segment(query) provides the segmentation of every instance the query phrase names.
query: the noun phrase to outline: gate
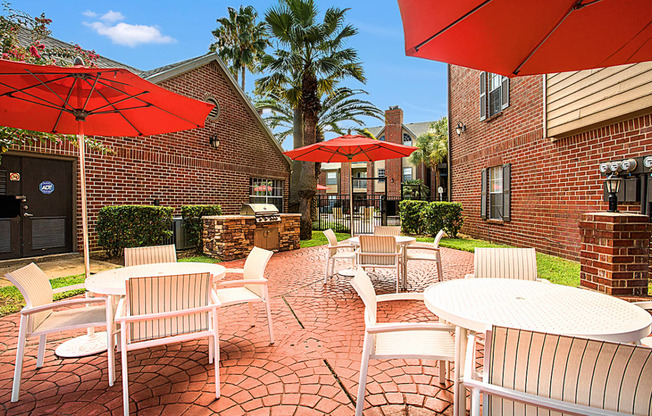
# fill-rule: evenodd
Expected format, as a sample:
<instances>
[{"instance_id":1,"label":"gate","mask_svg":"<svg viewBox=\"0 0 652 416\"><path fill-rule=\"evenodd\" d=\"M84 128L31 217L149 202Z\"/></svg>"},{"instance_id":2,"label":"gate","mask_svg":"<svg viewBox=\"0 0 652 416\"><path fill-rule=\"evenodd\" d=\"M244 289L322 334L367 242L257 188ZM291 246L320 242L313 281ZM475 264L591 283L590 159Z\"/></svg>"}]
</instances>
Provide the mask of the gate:
<instances>
[{"instance_id":1,"label":"gate","mask_svg":"<svg viewBox=\"0 0 652 416\"><path fill-rule=\"evenodd\" d=\"M400 225L398 205L401 197L387 197L381 194L354 195L353 206L353 225L355 234L373 234L375 226L382 225ZM317 195L317 220L312 229L323 230L330 228L337 232L350 232L350 210L349 195Z\"/></svg>"}]
</instances>

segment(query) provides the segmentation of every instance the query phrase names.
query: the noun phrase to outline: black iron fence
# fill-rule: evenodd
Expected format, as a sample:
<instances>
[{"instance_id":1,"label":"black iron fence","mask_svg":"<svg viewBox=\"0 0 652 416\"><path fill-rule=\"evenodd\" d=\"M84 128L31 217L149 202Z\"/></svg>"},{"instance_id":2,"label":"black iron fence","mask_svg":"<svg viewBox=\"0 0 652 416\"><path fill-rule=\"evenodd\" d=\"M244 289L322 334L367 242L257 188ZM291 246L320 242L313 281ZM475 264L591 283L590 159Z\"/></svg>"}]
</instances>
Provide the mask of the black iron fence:
<instances>
[{"instance_id":1,"label":"black iron fence","mask_svg":"<svg viewBox=\"0 0 652 416\"><path fill-rule=\"evenodd\" d=\"M374 227L378 225L400 225L399 208L400 197L387 197L381 194L369 194L367 195L354 195L353 206L353 225L355 234L373 234ZM312 229L323 230L330 228L338 232L350 232L350 226L351 216L349 199L348 195L317 195L317 219Z\"/></svg>"}]
</instances>

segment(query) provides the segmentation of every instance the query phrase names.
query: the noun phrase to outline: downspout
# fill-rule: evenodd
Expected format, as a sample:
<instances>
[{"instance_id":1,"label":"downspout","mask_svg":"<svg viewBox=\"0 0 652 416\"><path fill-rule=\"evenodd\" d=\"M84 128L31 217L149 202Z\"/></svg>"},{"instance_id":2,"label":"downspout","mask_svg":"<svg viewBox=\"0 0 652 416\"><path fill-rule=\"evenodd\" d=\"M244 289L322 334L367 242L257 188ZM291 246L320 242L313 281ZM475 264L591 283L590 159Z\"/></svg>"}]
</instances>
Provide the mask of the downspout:
<instances>
[{"instance_id":1,"label":"downspout","mask_svg":"<svg viewBox=\"0 0 652 416\"><path fill-rule=\"evenodd\" d=\"M451 64L447 64L447 80L448 78L447 87L448 113L448 153L447 157L448 159L447 167L448 179L447 177L448 184L447 201L452 202L453 189L452 182L452 139L451 141L452 134L451 125L452 127L451 110Z\"/></svg>"}]
</instances>

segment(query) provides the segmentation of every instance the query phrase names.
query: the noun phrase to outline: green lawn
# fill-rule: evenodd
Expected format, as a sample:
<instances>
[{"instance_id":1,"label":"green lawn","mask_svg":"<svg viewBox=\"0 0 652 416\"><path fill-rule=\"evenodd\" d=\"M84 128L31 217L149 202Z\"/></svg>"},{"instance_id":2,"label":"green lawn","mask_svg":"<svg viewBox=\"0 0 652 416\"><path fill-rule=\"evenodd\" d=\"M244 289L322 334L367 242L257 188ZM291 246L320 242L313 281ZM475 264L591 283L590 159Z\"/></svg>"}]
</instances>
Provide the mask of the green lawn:
<instances>
[{"instance_id":1,"label":"green lawn","mask_svg":"<svg viewBox=\"0 0 652 416\"><path fill-rule=\"evenodd\" d=\"M213 258L206 256L200 255L202 256L195 256L183 258L179 258L177 262L192 262L211 263L219 263L223 260Z\"/></svg>"},{"instance_id":2,"label":"green lawn","mask_svg":"<svg viewBox=\"0 0 652 416\"><path fill-rule=\"evenodd\" d=\"M324 235L322 231L312 231L312 240L301 240L300 243L301 248L311 247L316 246L324 245L328 243L326 236ZM335 233L337 240L340 241L344 240L350 237L350 234L346 233Z\"/></svg>"}]
</instances>

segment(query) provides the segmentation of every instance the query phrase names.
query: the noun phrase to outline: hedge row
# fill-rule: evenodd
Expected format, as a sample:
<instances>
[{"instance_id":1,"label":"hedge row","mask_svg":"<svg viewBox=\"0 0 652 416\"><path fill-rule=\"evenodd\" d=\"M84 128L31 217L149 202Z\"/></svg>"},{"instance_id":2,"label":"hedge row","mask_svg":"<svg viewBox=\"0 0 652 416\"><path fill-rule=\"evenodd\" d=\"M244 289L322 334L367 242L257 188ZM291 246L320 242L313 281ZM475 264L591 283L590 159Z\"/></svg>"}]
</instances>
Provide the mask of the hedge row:
<instances>
[{"instance_id":1,"label":"hedge row","mask_svg":"<svg viewBox=\"0 0 652 416\"><path fill-rule=\"evenodd\" d=\"M125 247L137 247L155 245L160 245L164 240L172 235L171 229L173 208L169 207L123 205L125 206L108 206L101 208L98 217L96 228L98 235L98 244L104 248L110 257L117 257L122 255Z\"/></svg>"},{"instance_id":2,"label":"hedge row","mask_svg":"<svg viewBox=\"0 0 652 416\"><path fill-rule=\"evenodd\" d=\"M214 216L222 214L221 205L187 205L181 207L181 212L187 234L188 242L194 246L198 252L203 252L203 246L202 237L203 229L203 223L201 219L204 216Z\"/></svg>"},{"instance_id":3,"label":"hedge row","mask_svg":"<svg viewBox=\"0 0 652 416\"><path fill-rule=\"evenodd\" d=\"M462 206L460 203L443 202L434 202L407 200L402 200L399 205L402 228L402 232L413 234L428 234L435 236L442 228L449 237L455 238L463 225Z\"/></svg>"}]
</instances>

